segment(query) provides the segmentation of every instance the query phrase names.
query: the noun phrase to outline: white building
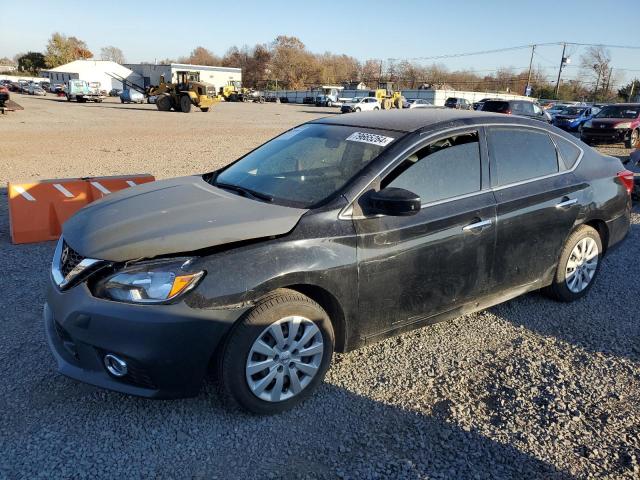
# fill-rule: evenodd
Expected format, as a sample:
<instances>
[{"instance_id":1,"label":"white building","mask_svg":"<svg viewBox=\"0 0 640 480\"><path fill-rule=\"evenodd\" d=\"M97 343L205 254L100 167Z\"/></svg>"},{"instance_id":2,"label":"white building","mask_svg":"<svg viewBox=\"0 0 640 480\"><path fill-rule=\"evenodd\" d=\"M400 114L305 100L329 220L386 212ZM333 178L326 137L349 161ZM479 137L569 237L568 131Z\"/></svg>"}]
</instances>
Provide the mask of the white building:
<instances>
[{"instance_id":1,"label":"white building","mask_svg":"<svg viewBox=\"0 0 640 480\"><path fill-rule=\"evenodd\" d=\"M126 64L127 67L142 77L144 87L155 85L159 85L161 76L164 76L165 82L177 82L179 73L187 72L190 80L195 81L199 81L211 84L215 87L216 92L222 87L228 85L228 81L242 81L242 70L239 68L172 63L170 64Z\"/></svg>"},{"instance_id":2,"label":"white building","mask_svg":"<svg viewBox=\"0 0 640 480\"><path fill-rule=\"evenodd\" d=\"M110 91L113 88L123 89L122 83L118 78L123 78L137 84L142 84L142 78L131 70L115 62L99 60L78 60L47 70L42 70L41 76L48 77L51 84L62 83L71 79L77 79L84 80L88 82L96 82L100 83L100 90Z\"/></svg>"}]
</instances>

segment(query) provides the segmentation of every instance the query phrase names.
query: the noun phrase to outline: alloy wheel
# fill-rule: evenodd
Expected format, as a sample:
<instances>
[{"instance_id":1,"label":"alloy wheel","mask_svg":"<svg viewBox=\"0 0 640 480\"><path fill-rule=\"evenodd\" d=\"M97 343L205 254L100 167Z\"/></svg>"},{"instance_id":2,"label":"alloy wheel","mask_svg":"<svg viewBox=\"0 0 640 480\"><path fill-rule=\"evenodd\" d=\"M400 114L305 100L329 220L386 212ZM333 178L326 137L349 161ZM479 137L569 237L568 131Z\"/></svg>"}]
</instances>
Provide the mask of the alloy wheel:
<instances>
[{"instance_id":1,"label":"alloy wheel","mask_svg":"<svg viewBox=\"0 0 640 480\"><path fill-rule=\"evenodd\" d=\"M266 327L253 343L248 355L245 370L247 383L252 393L260 399L270 402L279 402L287 400L299 394L313 379L319 371L322 360L324 349L323 337L321 332L314 322L307 318L300 316L288 316L277 321Z\"/></svg>"},{"instance_id":2,"label":"alloy wheel","mask_svg":"<svg viewBox=\"0 0 640 480\"><path fill-rule=\"evenodd\" d=\"M584 237L575 245L568 259L565 271L565 281L568 289L574 293L579 293L586 289L594 277L597 268L599 251L598 246L595 240L589 237Z\"/></svg>"}]
</instances>

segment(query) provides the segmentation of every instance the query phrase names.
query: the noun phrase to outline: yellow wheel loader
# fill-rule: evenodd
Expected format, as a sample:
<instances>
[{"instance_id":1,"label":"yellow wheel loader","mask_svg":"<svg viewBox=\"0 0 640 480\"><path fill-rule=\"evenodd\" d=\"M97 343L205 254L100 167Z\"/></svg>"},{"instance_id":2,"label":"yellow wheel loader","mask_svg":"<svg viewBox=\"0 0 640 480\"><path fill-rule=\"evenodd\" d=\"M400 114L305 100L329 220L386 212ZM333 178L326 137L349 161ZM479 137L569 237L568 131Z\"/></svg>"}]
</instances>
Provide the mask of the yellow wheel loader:
<instances>
[{"instance_id":1,"label":"yellow wheel loader","mask_svg":"<svg viewBox=\"0 0 640 480\"><path fill-rule=\"evenodd\" d=\"M166 82L162 75L158 86L148 88L146 94L149 96L156 96L156 108L161 111L168 111L172 109L179 112L189 113L194 105L205 113L209 110L217 100L214 86L209 84L191 79L198 73L194 72L177 72L178 78L178 83Z\"/></svg>"}]
</instances>

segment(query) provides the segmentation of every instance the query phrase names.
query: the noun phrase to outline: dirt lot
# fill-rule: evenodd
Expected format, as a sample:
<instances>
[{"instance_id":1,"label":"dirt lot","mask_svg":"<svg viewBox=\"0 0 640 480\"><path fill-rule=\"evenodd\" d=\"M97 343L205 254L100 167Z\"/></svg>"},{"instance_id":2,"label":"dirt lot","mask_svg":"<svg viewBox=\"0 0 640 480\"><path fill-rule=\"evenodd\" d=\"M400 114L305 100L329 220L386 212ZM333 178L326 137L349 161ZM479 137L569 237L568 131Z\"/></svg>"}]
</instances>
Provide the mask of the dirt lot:
<instances>
[{"instance_id":1,"label":"dirt lot","mask_svg":"<svg viewBox=\"0 0 640 480\"><path fill-rule=\"evenodd\" d=\"M0 255L3 267L2 331L0 346L0 479L37 478L455 478L640 478L640 328L636 306L640 273L640 215L635 212L629 239L606 258L597 284L584 300L570 305L554 303L535 292L487 311L424 328L336 358L325 383L314 397L289 413L264 419L226 410L220 404L210 381L198 398L174 401L153 401L129 397L83 385L58 375L44 338L41 313L53 243L15 246L10 243L4 184L0 201ZM0 117L0 182L42 178L151 173L159 178L213 170L288 127L336 110L290 105L218 104L210 113L160 113L151 105L121 105L112 100L99 104L70 104L52 97L38 98L14 95L26 110ZM616 146L604 151L624 158L630 152Z\"/></svg>"}]
</instances>

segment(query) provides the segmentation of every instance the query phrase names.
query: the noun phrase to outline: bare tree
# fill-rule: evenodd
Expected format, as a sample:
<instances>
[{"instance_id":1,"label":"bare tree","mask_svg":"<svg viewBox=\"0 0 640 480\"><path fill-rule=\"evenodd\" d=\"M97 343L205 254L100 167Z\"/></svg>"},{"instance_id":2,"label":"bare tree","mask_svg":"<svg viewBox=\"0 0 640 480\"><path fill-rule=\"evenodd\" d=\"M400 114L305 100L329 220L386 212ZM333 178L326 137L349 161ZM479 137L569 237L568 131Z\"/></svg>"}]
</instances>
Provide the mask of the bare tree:
<instances>
[{"instance_id":1,"label":"bare tree","mask_svg":"<svg viewBox=\"0 0 640 480\"><path fill-rule=\"evenodd\" d=\"M214 66L221 64L221 59L209 50L201 46L194 48L188 57L183 57L178 59L180 63L184 63L197 65Z\"/></svg>"},{"instance_id":2,"label":"bare tree","mask_svg":"<svg viewBox=\"0 0 640 480\"><path fill-rule=\"evenodd\" d=\"M590 46L581 57L581 67L583 72L583 76L587 78L593 85L593 98L597 100L599 91L604 92L604 86L609 82L611 73L611 56L609 50L601 46Z\"/></svg>"},{"instance_id":3,"label":"bare tree","mask_svg":"<svg viewBox=\"0 0 640 480\"><path fill-rule=\"evenodd\" d=\"M126 63L126 60L122 50L114 46L108 46L101 48L100 56L102 60L107 60L122 64Z\"/></svg>"}]
</instances>

